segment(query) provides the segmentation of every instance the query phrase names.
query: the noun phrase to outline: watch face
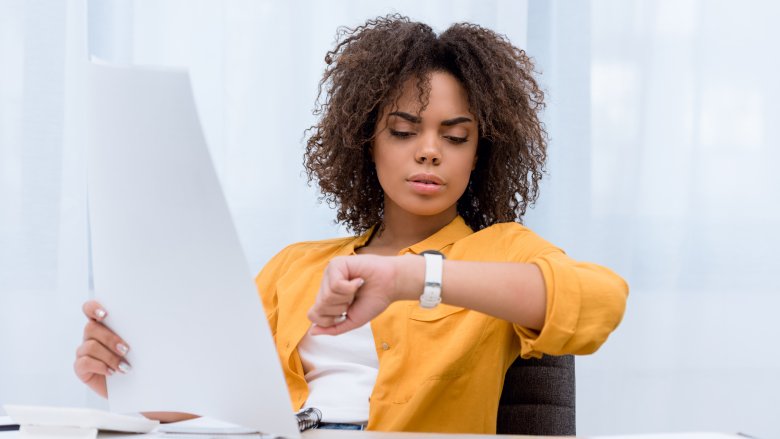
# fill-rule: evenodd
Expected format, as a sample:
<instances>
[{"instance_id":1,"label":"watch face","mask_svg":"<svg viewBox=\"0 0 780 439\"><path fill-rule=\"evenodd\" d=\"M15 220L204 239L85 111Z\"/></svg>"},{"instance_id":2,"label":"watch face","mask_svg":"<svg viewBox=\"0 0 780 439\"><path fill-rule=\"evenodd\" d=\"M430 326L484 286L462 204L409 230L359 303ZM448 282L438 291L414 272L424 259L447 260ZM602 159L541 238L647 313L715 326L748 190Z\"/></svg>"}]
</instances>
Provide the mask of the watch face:
<instances>
[{"instance_id":1,"label":"watch face","mask_svg":"<svg viewBox=\"0 0 780 439\"><path fill-rule=\"evenodd\" d=\"M446 259L446 256L440 252L435 250L426 250L422 252L418 255L430 254L437 255L441 256L444 259Z\"/></svg>"}]
</instances>

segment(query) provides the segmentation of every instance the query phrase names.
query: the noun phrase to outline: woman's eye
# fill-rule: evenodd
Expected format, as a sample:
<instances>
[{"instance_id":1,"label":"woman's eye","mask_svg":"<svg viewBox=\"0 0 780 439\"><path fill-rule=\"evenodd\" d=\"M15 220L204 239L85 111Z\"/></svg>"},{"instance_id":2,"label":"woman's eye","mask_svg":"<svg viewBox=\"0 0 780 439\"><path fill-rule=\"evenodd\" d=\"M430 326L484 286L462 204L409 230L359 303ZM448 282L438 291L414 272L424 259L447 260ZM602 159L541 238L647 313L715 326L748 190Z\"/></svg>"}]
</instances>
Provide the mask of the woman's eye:
<instances>
[{"instance_id":1,"label":"woman's eye","mask_svg":"<svg viewBox=\"0 0 780 439\"><path fill-rule=\"evenodd\" d=\"M468 141L468 138L466 137L449 136L445 136L447 139L455 143L464 143Z\"/></svg>"},{"instance_id":2,"label":"woman's eye","mask_svg":"<svg viewBox=\"0 0 780 439\"><path fill-rule=\"evenodd\" d=\"M403 138L409 137L414 135L416 133L412 132L399 131L391 129L390 128L390 132L392 136Z\"/></svg>"}]
</instances>

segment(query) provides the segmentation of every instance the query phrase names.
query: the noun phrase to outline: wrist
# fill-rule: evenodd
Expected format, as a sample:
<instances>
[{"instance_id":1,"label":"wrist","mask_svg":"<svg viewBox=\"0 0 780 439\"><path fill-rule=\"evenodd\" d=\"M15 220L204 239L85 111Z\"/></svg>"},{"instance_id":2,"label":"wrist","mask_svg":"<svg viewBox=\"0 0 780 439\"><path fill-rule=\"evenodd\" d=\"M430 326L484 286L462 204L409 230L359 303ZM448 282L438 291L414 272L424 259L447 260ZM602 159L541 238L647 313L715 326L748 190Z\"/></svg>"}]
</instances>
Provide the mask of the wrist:
<instances>
[{"instance_id":1,"label":"wrist","mask_svg":"<svg viewBox=\"0 0 780 439\"><path fill-rule=\"evenodd\" d=\"M425 259L417 255L407 254L396 257L396 269L395 300L418 300L424 287L425 271Z\"/></svg>"}]
</instances>

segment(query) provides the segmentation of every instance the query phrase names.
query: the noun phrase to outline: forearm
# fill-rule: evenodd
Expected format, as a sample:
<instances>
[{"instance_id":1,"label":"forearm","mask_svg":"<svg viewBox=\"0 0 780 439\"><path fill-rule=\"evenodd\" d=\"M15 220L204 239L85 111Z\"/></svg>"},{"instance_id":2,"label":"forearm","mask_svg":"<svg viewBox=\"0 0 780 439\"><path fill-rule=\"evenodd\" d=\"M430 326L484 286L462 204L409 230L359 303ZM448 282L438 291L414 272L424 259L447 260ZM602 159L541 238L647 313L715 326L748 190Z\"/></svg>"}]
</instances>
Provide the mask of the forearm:
<instances>
[{"instance_id":1,"label":"forearm","mask_svg":"<svg viewBox=\"0 0 780 439\"><path fill-rule=\"evenodd\" d=\"M149 419L156 420L160 421L162 423L166 423L177 422L192 419L199 417L199 416L191 414L186 413L174 412L142 412L142 415Z\"/></svg>"},{"instance_id":2,"label":"forearm","mask_svg":"<svg viewBox=\"0 0 780 439\"><path fill-rule=\"evenodd\" d=\"M441 297L443 303L475 310L532 329L541 329L545 321L546 303L545 285L541 272L536 265L519 263L477 262L444 260ZM396 300L416 300L422 294L425 274L425 261L421 256L405 255L396 260L397 273L396 282Z\"/></svg>"}]
</instances>

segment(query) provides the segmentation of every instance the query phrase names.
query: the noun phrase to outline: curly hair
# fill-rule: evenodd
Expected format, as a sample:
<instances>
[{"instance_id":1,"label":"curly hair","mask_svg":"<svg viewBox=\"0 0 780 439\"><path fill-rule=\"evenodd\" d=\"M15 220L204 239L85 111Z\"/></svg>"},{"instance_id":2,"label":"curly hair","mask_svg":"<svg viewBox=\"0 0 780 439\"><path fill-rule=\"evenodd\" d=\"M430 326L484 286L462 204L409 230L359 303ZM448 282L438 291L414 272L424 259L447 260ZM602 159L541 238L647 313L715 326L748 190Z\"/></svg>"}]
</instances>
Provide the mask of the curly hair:
<instances>
[{"instance_id":1,"label":"curly hair","mask_svg":"<svg viewBox=\"0 0 780 439\"><path fill-rule=\"evenodd\" d=\"M475 232L498 222L521 221L526 210L538 197L539 183L545 170L547 134L538 116L544 107L544 95L533 77L535 67L524 51L513 46L506 37L474 24L465 23L455 24L437 36L429 26L399 15L389 15L367 21L364 25L352 29L343 27L338 30L336 47L327 53L325 60L327 66L321 81L314 114L320 116L317 124L309 128L304 163L309 183L316 180L322 192L321 199L337 209L337 221L355 233L362 233L383 220L384 197L371 156L371 145L378 120L385 106L396 103L401 94L402 85L411 79L415 79L423 110L428 103L430 72L440 71L452 74L467 91L470 109L477 119L479 128L476 166L465 191L457 203L458 212Z\"/></svg>"}]
</instances>

